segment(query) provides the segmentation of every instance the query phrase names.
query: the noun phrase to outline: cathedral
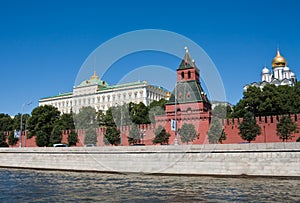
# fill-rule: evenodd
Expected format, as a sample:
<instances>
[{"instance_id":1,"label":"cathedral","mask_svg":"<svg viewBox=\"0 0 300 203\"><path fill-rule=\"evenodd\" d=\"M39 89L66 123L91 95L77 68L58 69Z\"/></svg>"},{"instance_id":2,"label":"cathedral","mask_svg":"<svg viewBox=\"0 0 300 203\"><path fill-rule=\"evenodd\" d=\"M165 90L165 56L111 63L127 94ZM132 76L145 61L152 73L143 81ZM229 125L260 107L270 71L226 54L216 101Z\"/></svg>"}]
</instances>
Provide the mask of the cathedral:
<instances>
[{"instance_id":1,"label":"cathedral","mask_svg":"<svg viewBox=\"0 0 300 203\"><path fill-rule=\"evenodd\" d=\"M262 89L266 84L273 84L277 86L284 85L294 86L294 85L297 81L296 77L295 75L287 65L287 61L280 53L279 49L278 48L276 56L273 58L272 63L272 73L266 66L262 69L261 76L261 82L255 82L244 86L244 91L246 91L249 86L254 86L258 87Z\"/></svg>"}]
</instances>

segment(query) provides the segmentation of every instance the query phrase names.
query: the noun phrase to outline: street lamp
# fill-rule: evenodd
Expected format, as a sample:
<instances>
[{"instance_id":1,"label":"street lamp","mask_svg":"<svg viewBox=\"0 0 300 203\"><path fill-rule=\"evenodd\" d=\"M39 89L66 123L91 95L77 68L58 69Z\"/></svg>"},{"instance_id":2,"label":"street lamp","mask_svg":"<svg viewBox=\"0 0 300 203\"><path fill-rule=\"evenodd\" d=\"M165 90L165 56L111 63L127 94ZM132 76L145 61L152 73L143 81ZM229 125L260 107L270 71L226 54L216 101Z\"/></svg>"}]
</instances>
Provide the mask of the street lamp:
<instances>
[{"instance_id":1,"label":"street lamp","mask_svg":"<svg viewBox=\"0 0 300 203\"><path fill-rule=\"evenodd\" d=\"M25 105L28 106L33 103L31 102L27 102L29 103L25 103L22 105L21 114L20 129L20 142L19 146L21 149L22 145L22 124L23 112ZM26 132L25 133L26 135Z\"/></svg>"},{"instance_id":2,"label":"street lamp","mask_svg":"<svg viewBox=\"0 0 300 203\"><path fill-rule=\"evenodd\" d=\"M178 145L178 140L177 125L177 85L176 83L175 90L175 127L174 125L175 129L175 134L174 145Z\"/></svg>"},{"instance_id":3,"label":"street lamp","mask_svg":"<svg viewBox=\"0 0 300 203\"><path fill-rule=\"evenodd\" d=\"M120 109L120 126L119 124L120 132L120 145L122 145L122 123L123 125L122 120L122 106L117 103L115 103L115 107L118 109Z\"/></svg>"}]
</instances>

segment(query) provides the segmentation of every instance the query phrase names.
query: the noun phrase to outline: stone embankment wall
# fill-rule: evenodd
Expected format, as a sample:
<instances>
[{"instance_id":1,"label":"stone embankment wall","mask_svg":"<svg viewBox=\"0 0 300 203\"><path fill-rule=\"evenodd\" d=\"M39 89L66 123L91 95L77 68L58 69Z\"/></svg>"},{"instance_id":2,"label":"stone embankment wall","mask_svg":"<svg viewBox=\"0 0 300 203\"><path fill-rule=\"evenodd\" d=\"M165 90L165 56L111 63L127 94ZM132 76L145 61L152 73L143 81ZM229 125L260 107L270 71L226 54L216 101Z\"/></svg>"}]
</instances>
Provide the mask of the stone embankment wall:
<instances>
[{"instance_id":1,"label":"stone embankment wall","mask_svg":"<svg viewBox=\"0 0 300 203\"><path fill-rule=\"evenodd\" d=\"M105 172L130 173L161 174L192 175L231 175L276 176L296 176L300 177L300 143L270 143L248 144L197 145L159 146L134 146L112 147L92 147L48 148L0 148L0 167L11 168L18 168L58 170Z\"/></svg>"}]
</instances>

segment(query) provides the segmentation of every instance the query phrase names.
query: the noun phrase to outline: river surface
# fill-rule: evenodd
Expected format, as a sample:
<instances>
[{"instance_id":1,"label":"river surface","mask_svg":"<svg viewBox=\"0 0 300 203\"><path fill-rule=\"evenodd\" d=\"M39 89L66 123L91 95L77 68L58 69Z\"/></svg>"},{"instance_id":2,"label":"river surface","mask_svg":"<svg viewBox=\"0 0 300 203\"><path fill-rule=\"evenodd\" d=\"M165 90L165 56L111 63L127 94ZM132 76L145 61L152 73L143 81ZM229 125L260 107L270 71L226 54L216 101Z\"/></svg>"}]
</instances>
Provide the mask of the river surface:
<instances>
[{"instance_id":1,"label":"river surface","mask_svg":"<svg viewBox=\"0 0 300 203\"><path fill-rule=\"evenodd\" d=\"M87 173L75 172L45 171L28 170L0 169L0 202L183 202L187 203L192 202L300 202L300 180L291 178L242 178L191 176L165 176L122 174Z\"/></svg>"}]
</instances>

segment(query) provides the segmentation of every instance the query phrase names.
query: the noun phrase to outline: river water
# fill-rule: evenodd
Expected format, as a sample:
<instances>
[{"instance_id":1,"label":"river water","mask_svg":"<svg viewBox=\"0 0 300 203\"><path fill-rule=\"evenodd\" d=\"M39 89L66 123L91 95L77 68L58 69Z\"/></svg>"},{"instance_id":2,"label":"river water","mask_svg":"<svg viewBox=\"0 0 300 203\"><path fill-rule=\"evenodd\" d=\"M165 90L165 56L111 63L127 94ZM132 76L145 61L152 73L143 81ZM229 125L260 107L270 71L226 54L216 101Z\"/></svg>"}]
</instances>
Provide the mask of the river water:
<instances>
[{"instance_id":1,"label":"river water","mask_svg":"<svg viewBox=\"0 0 300 203\"><path fill-rule=\"evenodd\" d=\"M187 202L281 202L300 202L300 180L291 178L242 178L191 176L160 176L148 175L87 173L75 172L45 171L28 170L0 169L0 202Z\"/></svg>"}]
</instances>

